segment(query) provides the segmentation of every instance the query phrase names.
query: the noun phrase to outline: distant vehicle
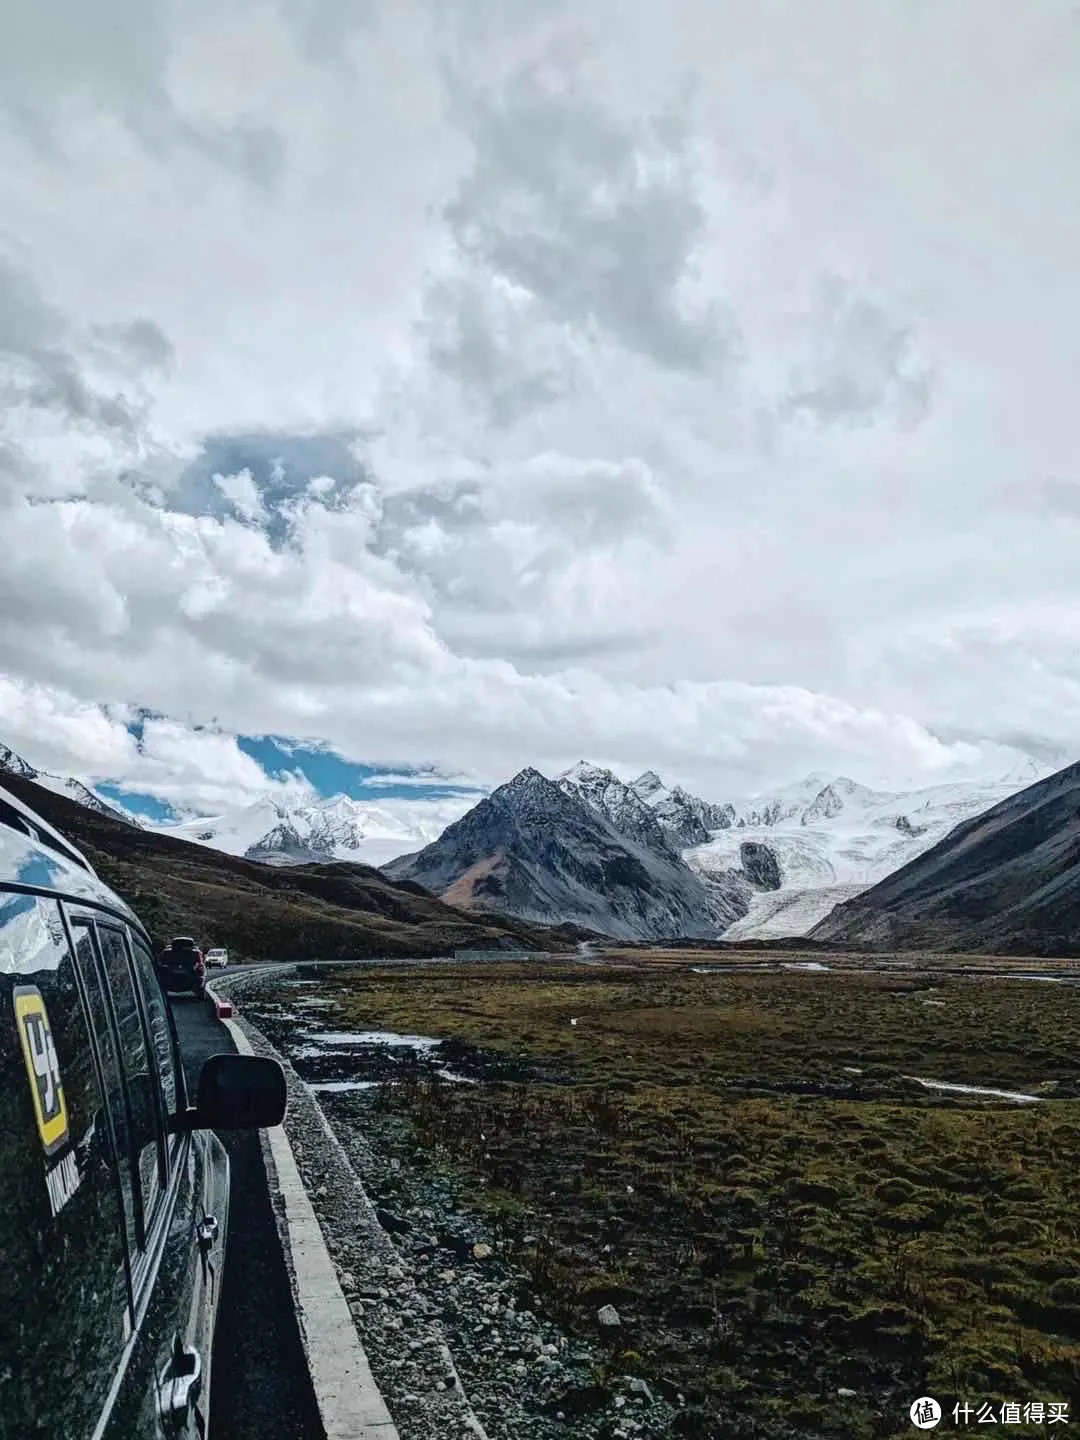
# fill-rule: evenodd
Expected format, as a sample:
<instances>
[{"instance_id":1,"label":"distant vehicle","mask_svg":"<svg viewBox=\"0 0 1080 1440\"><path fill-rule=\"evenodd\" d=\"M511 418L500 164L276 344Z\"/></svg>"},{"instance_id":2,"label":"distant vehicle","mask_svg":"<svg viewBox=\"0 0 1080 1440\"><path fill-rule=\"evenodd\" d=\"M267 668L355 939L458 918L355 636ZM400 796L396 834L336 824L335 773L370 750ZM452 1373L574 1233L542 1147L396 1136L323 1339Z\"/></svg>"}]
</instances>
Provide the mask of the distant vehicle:
<instances>
[{"instance_id":1,"label":"distant vehicle","mask_svg":"<svg viewBox=\"0 0 1080 1440\"><path fill-rule=\"evenodd\" d=\"M214 1055L203 1064L195 1106L189 1104L175 1026L155 970L149 937L129 907L101 882L82 854L29 808L0 788L0 1216L0 1436L57 1436L69 1440L156 1440L212 1434L210 1365L228 1226L230 1161L214 1130L271 1127L284 1117L286 1091L280 1065L257 1056Z\"/></svg>"},{"instance_id":2,"label":"distant vehicle","mask_svg":"<svg viewBox=\"0 0 1080 1440\"><path fill-rule=\"evenodd\" d=\"M227 949L219 947L208 949L205 956L205 961L207 968L218 967L224 967L228 965L228 953Z\"/></svg>"},{"instance_id":3,"label":"distant vehicle","mask_svg":"<svg viewBox=\"0 0 1080 1440\"><path fill-rule=\"evenodd\" d=\"M185 936L173 937L169 946L158 956L158 972L163 987L168 994L189 993L200 999L205 993L206 964L202 953L193 938Z\"/></svg>"}]
</instances>

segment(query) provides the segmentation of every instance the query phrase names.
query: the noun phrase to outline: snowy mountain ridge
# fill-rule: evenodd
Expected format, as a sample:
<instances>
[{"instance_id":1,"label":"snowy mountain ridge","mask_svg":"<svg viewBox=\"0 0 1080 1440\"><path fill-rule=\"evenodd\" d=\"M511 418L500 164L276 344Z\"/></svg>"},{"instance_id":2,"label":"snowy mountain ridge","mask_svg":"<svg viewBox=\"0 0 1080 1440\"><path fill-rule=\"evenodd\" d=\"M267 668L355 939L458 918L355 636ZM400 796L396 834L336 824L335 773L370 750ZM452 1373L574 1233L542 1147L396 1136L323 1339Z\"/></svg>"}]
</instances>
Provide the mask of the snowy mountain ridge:
<instances>
[{"instance_id":1,"label":"snowy mountain ridge","mask_svg":"<svg viewBox=\"0 0 1080 1440\"><path fill-rule=\"evenodd\" d=\"M280 864L344 861L378 866L397 856L427 844L468 806L468 799L368 803L340 794L298 805L284 805L267 796L215 816L185 820L176 824L147 826L156 831L246 858Z\"/></svg>"},{"instance_id":2,"label":"snowy mountain ridge","mask_svg":"<svg viewBox=\"0 0 1080 1440\"><path fill-rule=\"evenodd\" d=\"M978 814L1043 776L1049 768L1024 758L998 780L950 782L908 791L878 791L849 778L816 772L795 783L734 803L719 804L694 797L677 785L669 788L653 770L626 784L610 771L581 761L558 778L559 787L586 800L618 830L641 842L648 832L641 819L642 804L651 810L668 842L703 879L730 896L739 890L745 897L745 913L721 932L724 939L745 940L804 935L837 904L854 897L944 838L959 823Z\"/></svg>"},{"instance_id":3,"label":"snowy mountain ridge","mask_svg":"<svg viewBox=\"0 0 1080 1440\"><path fill-rule=\"evenodd\" d=\"M995 780L949 782L910 791L877 791L847 778L816 774L774 793L753 797L739 806L732 829L713 832L708 841L683 852L688 864L703 873L723 873L736 863L746 840L767 846L778 860L782 883L777 890L753 895L748 913L723 933L726 940L777 938L806 934L838 904L848 900L938 843L955 827L1043 777L1052 768L1024 760Z\"/></svg>"},{"instance_id":4,"label":"snowy mountain ridge","mask_svg":"<svg viewBox=\"0 0 1080 1440\"><path fill-rule=\"evenodd\" d=\"M714 897L720 934L731 940L805 935L839 903L848 900L935 845L956 826L1047 775L1052 767L1024 758L997 780L948 782L915 790L878 791L844 776L815 773L795 783L733 803L708 801L667 783L652 769L626 782L609 769L581 761L552 781L529 769L516 778L515 804L537 824L557 824L554 790L584 803L618 834L664 863L687 864ZM166 824L145 821L102 799L84 782L38 770L0 743L0 773L18 774L95 810L155 832L271 864L346 861L382 866L426 848L472 807L472 796L360 801L342 794L286 804L267 795L215 815Z\"/></svg>"},{"instance_id":5,"label":"snowy mountain ridge","mask_svg":"<svg viewBox=\"0 0 1080 1440\"><path fill-rule=\"evenodd\" d=\"M119 806L105 801L91 787L72 777L58 776L46 771L39 770L32 766L8 746L0 742L0 784L5 773L12 774L31 781L57 794L65 796L90 809L140 828L142 823L138 817Z\"/></svg>"}]
</instances>

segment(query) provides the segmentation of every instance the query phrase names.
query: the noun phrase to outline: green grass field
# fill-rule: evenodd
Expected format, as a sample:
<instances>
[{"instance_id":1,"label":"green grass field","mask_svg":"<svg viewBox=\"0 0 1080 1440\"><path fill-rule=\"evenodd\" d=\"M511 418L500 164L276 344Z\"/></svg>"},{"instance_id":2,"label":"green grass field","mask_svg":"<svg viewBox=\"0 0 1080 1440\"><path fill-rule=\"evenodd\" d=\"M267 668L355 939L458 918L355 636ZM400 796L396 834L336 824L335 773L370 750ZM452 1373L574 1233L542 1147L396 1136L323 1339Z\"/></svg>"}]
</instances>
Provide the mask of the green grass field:
<instances>
[{"instance_id":1,"label":"green grass field","mask_svg":"<svg viewBox=\"0 0 1080 1440\"><path fill-rule=\"evenodd\" d=\"M1080 1052L1080 991L1064 985L899 974L783 972L728 975L500 967L328 977L321 993L335 1001L319 1018L332 1029L378 1027L451 1038L482 1073L486 1054L501 1056L504 1079L471 1086L416 1080L387 1089L380 1103L407 1117L423 1147L458 1176L498 1229L504 1253L528 1272L545 1302L570 1329L595 1337L597 1307L612 1302L624 1319L606 1366L677 1385L692 1401L687 1435L880 1437L914 1434L906 1409L917 1395L933 1394L946 1408L945 1432L954 1402L1071 1401L1080 1396L1080 1219L1076 1200L1080 1129L1076 1058ZM924 1091L910 1075L1040 1094L1043 1102L1024 1106ZM1046 1433L1020 1423L1012 1434Z\"/></svg>"}]
</instances>

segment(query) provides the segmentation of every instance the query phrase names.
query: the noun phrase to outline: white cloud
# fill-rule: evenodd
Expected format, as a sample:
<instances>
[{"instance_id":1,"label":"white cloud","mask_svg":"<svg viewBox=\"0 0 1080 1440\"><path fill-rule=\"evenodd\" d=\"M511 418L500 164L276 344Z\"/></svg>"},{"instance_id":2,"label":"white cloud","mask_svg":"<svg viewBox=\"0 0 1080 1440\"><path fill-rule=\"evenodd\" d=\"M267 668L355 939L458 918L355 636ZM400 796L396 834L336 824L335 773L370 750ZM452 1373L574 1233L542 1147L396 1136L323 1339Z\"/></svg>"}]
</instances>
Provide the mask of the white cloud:
<instances>
[{"instance_id":1,"label":"white cloud","mask_svg":"<svg viewBox=\"0 0 1080 1440\"><path fill-rule=\"evenodd\" d=\"M886 781L1004 763L1002 744L1076 745L1075 501L1078 211L1079 152L1070 102L1080 37L1065 0L1030 8L844 4L639 7L610 4L303 4L60 7L74 44L57 49L36 9L8 0L19 42L0 56L0 205L6 218L0 260L0 736L34 735L81 764L76 737L117 771L204 798L257 783L228 737L245 732L313 737L388 766L429 762L496 780L525 761L555 769L581 756L656 766L719 794L822 767ZM120 716L139 706L173 718L176 750L158 733L158 771L130 747Z\"/></svg>"},{"instance_id":2,"label":"white cloud","mask_svg":"<svg viewBox=\"0 0 1080 1440\"><path fill-rule=\"evenodd\" d=\"M213 474L213 481L241 519L251 522L264 522L269 518L266 509L262 502L261 496L250 470L245 469L231 475Z\"/></svg>"}]
</instances>

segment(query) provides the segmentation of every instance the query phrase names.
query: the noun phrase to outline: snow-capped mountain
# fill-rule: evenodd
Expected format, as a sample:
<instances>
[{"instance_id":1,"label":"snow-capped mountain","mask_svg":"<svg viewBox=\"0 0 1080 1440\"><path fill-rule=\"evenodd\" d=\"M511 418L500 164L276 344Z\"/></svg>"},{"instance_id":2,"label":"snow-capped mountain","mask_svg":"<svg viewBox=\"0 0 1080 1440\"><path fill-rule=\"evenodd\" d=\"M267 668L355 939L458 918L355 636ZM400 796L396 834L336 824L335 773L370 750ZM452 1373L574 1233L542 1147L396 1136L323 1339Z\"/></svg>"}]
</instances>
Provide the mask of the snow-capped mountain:
<instances>
[{"instance_id":1,"label":"snow-capped mountain","mask_svg":"<svg viewBox=\"0 0 1080 1440\"><path fill-rule=\"evenodd\" d=\"M713 830L726 828L735 822L735 809L730 805L713 804L690 794L679 786L668 788L654 771L648 770L631 783L622 782L611 770L593 765L583 760L558 777L557 783L566 791L578 795L602 814L621 832L652 846L681 850L688 846L705 842Z\"/></svg>"},{"instance_id":2,"label":"snow-capped mountain","mask_svg":"<svg viewBox=\"0 0 1080 1440\"><path fill-rule=\"evenodd\" d=\"M413 879L447 902L465 909L487 909L546 924L571 922L620 940L643 940L682 936L708 938L744 908L722 910L710 881L691 870L667 842L647 807L637 808L615 777L589 766L580 766L556 783L529 767L484 799L417 854L403 856L382 868L393 879ZM622 831L599 807L608 804L628 828ZM583 798L582 790L596 795L596 804ZM643 825L642 839L632 832Z\"/></svg>"},{"instance_id":3,"label":"snow-capped mountain","mask_svg":"<svg viewBox=\"0 0 1080 1440\"><path fill-rule=\"evenodd\" d=\"M653 810L659 822L682 847L704 843L713 830L730 828L736 817L732 804L715 804L692 795L677 785L669 789L654 771L648 769L629 787Z\"/></svg>"},{"instance_id":4,"label":"snow-capped mountain","mask_svg":"<svg viewBox=\"0 0 1080 1440\"><path fill-rule=\"evenodd\" d=\"M215 816L147 828L232 854L269 863L290 864L310 862L351 861L377 866L394 857L427 844L469 805L468 798L437 801L389 801L379 804L360 802L342 794L288 807L267 797Z\"/></svg>"},{"instance_id":5,"label":"snow-capped mountain","mask_svg":"<svg viewBox=\"0 0 1080 1440\"><path fill-rule=\"evenodd\" d=\"M555 783L566 793L581 799L606 819L620 834L661 854L677 854L680 847L677 841L661 823L652 807L643 800L632 787L619 780L613 772L582 760L558 777Z\"/></svg>"},{"instance_id":6,"label":"snow-capped mountain","mask_svg":"<svg viewBox=\"0 0 1080 1440\"><path fill-rule=\"evenodd\" d=\"M1036 762L1024 760L999 779L987 783L957 782L913 791L879 792L846 777L815 773L791 785L734 804L705 801L676 786L668 787L653 770L627 784L609 770L582 761L557 779L560 789L585 801L619 833L657 852L677 851L711 889L728 926L716 932L733 941L804 935L838 904L855 896L938 842L960 822L978 814L1046 773Z\"/></svg>"},{"instance_id":7,"label":"snow-capped mountain","mask_svg":"<svg viewBox=\"0 0 1080 1440\"><path fill-rule=\"evenodd\" d=\"M754 797L737 807L734 827L713 833L709 840L684 852L688 864L703 873L726 873L742 856L741 846L747 841L767 845L780 864L780 888L754 893L747 913L724 932L724 939L778 938L806 934L832 910L934 846L962 821L978 815L1047 772L1034 761L1022 763L1000 779L987 782L958 782L905 792L876 791L844 777L829 778L818 774L771 794Z\"/></svg>"},{"instance_id":8,"label":"snow-capped mountain","mask_svg":"<svg viewBox=\"0 0 1080 1440\"><path fill-rule=\"evenodd\" d=\"M502 883L503 860L466 888L479 899L498 890L509 911L551 921L569 917L621 936L712 933L733 941L805 935L831 911L932 848L957 826L1046 776L1052 767L1026 758L993 782L954 782L918 790L879 792L849 779L817 773L777 790L734 803L706 801L648 770L631 782L583 760L552 782L530 769L516 778L508 800L527 817L528 839L512 851ZM342 795L287 805L268 796L208 818L154 825L105 800L83 781L40 771L0 743L0 773L21 776L94 810L133 825L267 863L350 861L383 867L395 857L403 866L432 850L469 808L469 796L361 802ZM583 895L575 845L555 833L568 823L594 860ZM451 871L456 842L430 858L441 881ZM567 810L559 798L579 804L603 823L600 831L587 830L579 809ZM559 896L570 909L558 915Z\"/></svg>"},{"instance_id":9,"label":"snow-capped mountain","mask_svg":"<svg viewBox=\"0 0 1080 1440\"><path fill-rule=\"evenodd\" d=\"M93 789L77 779L58 776L46 771L37 770L9 747L0 742L0 784L4 773L12 774L34 782L44 788L73 800L87 808L137 827L141 824L139 818L127 811L102 799Z\"/></svg>"}]
</instances>

